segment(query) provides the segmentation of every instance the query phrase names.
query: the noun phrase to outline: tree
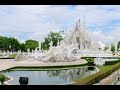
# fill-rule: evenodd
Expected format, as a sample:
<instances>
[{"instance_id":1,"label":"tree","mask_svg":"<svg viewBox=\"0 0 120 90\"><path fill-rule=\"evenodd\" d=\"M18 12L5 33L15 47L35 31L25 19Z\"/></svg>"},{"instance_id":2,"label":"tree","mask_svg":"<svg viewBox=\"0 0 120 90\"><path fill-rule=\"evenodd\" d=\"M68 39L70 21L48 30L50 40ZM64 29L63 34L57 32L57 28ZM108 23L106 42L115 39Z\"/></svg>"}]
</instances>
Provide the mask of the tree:
<instances>
[{"instance_id":1,"label":"tree","mask_svg":"<svg viewBox=\"0 0 120 90\"><path fill-rule=\"evenodd\" d=\"M0 74L0 79L1 85L4 85L5 77L5 75L4 74Z\"/></svg>"},{"instance_id":2,"label":"tree","mask_svg":"<svg viewBox=\"0 0 120 90\"><path fill-rule=\"evenodd\" d=\"M35 50L38 46L38 44L39 46L38 41L34 40L27 40L25 43L25 51L27 51L27 49L30 49L30 51Z\"/></svg>"},{"instance_id":3,"label":"tree","mask_svg":"<svg viewBox=\"0 0 120 90\"><path fill-rule=\"evenodd\" d=\"M14 38L10 38L12 37L8 38L7 42L8 40L8 44L7 47L9 51L16 51L20 50L20 44L18 40Z\"/></svg>"},{"instance_id":4,"label":"tree","mask_svg":"<svg viewBox=\"0 0 120 90\"><path fill-rule=\"evenodd\" d=\"M2 51L6 48L4 47L5 45L4 46L5 41L5 37L0 36L0 48Z\"/></svg>"},{"instance_id":5,"label":"tree","mask_svg":"<svg viewBox=\"0 0 120 90\"><path fill-rule=\"evenodd\" d=\"M105 51L110 48L107 46L105 46L104 48L104 52Z\"/></svg>"},{"instance_id":6,"label":"tree","mask_svg":"<svg viewBox=\"0 0 120 90\"><path fill-rule=\"evenodd\" d=\"M36 49L36 47L38 47L38 41L32 40L27 40L24 45L23 42L21 45L20 42L15 38L9 37L11 38L0 36L0 50L5 51L13 51L11 52L21 50L23 53L23 51L27 51L28 47L30 50L31 51Z\"/></svg>"},{"instance_id":7,"label":"tree","mask_svg":"<svg viewBox=\"0 0 120 90\"><path fill-rule=\"evenodd\" d=\"M117 45L117 51L119 49L120 45L120 40Z\"/></svg>"},{"instance_id":8,"label":"tree","mask_svg":"<svg viewBox=\"0 0 120 90\"><path fill-rule=\"evenodd\" d=\"M48 44L52 41L53 42L53 46L57 46L57 43L61 41L62 39L63 41L62 35L61 37L60 33L56 32L52 32L52 31L47 35L48 36L44 38L44 43L43 41L41 47L43 48L41 49L48 50L50 45Z\"/></svg>"},{"instance_id":9,"label":"tree","mask_svg":"<svg viewBox=\"0 0 120 90\"><path fill-rule=\"evenodd\" d=\"M21 45L20 43L20 50L23 52L27 51L26 50L25 45L23 42Z\"/></svg>"},{"instance_id":10,"label":"tree","mask_svg":"<svg viewBox=\"0 0 120 90\"><path fill-rule=\"evenodd\" d=\"M112 53L115 53L115 47L111 42L111 49Z\"/></svg>"}]
</instances>

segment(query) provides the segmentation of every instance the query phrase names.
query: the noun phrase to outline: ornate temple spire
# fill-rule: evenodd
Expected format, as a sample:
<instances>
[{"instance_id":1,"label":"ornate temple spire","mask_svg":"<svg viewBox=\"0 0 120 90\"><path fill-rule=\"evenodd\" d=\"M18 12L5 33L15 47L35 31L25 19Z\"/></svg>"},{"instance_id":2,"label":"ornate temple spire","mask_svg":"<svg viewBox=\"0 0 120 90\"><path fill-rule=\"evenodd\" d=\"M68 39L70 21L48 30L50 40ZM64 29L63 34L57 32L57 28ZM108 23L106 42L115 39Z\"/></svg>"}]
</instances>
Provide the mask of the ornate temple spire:
<instances>
[{"instance_id":1,"label":"ornate temple spire","mask_svg":"<svg viewBox=\"0 0 120 90\"><path fill-rule=\"evenodd\" d=\"M78 22L78 26L80 29L80 18Z\"/></svg>"},{"instance_id":2,"label":"ornate temple spire","mask_svg":"<svg viewBox=\"0 0 120 90\"><path fill-rule=\"evenodd\" d=\"M80 18L76 23L76 29L80 28Z\"/></svg>"},{"instance_id":3,"label":"ornate temple spire","mask_svg":"<svg viewBox=\"0 0 120 90\"><path fill-rule=\"evenodd\" d=\"M86 27L85 16L84 14L83 26L85 29Z\"/></svg>"}]
</instances>

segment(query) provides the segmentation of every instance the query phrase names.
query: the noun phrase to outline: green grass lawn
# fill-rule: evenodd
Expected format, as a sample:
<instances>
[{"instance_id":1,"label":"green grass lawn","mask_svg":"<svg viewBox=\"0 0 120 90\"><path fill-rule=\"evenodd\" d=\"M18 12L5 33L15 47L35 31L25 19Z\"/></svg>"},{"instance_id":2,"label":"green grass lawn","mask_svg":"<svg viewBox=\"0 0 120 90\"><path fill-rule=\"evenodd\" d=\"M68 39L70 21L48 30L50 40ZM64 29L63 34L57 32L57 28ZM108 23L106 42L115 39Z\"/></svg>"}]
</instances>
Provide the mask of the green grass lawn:
<instances>
[{"instance_id":1,"label":"green grass lawn","mask_svg":"<svg viewBox=\"0 0 120 90\"><path fill-rule=\"evenodd\" d=\"M101 71L102 70L106 70L112 66L114 65L106 65L104 66L97 66L97 68Z\"/></svg>"},{"instance_id":2,"label":"green grass lawn","mask_svg":"<svg viewBox=\"0 0 120 90\"><path fill-rule=\"evenodd\" d=\"M97 83L101 80L113 73L115 71L119 69L120 67L120 62L117 63L113 65L97 66L96 66L100 71L92 75L80 80L76 80L75 82L77 82L73 84L76 85L91 85Z\"/></svg>"},{"instance_id":3,"label":"green grass lawn","mask_svg":"<svg viewBox=\"0 0 120 90\"><path fill-rule=\"evenodd\" d=\"M8 57L11 58L15 59L16 55L17 54L13 54Z\"/></svg>"},{"instance_id":4,"label":"green grass lawn","mask_svg":"<svg viewBox=\"0 0 120 90\"><path fill-rule=\"evenodd\" d=\"M11 79L9 77L5 77L5 81L6 81Z\"/></svg>"}]
</instances>

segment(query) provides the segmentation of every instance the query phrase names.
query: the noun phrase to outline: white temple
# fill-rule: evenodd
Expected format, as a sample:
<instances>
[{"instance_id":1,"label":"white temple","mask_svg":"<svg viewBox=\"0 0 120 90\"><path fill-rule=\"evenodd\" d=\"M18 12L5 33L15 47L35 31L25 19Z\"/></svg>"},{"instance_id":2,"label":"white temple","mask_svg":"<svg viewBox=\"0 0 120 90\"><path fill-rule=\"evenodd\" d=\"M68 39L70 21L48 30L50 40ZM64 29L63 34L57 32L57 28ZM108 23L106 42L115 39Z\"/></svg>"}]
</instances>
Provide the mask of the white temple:
<instances>
[{"instance_id":1,"label":"white temple","mask_svg":"<svg viewBox=\"0 0 120 90\"><path fill-rule=\"evenodd\" d=\"M79 19L76 23L75 29L71 32L67 32L63 40L59 42L58 43L56 47L52 46L52 41L50 44L50 49L46 52L40 53L36 53L37 48L35 51L35 58L40 61L51 62L59 62L70 61L81 60L81 57L112 57L112 52L110 51L104 51L99 48L101 48L98 42L93 41L91 33L88 31L85 23L85 19L83 25L80 24L80 20ZM40 46L39 47L40 49Z\"/></svg>"}]
</instances>

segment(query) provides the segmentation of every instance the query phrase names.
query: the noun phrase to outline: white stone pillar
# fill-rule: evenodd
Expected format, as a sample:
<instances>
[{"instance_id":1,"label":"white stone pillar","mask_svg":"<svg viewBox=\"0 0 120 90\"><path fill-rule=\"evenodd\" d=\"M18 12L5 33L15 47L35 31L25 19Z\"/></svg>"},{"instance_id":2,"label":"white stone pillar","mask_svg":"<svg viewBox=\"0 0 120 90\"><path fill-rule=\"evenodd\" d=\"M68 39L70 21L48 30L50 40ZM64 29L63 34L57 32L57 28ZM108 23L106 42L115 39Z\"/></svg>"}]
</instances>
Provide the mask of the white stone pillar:
<instances>
[{"instance_id":1,"label":"white stone pillar","mask_svg":"<svg viewBox=\"0 0 120 90\"><path fill-rule=\"evenodd\" d=\"M39 41L39 53L41 50L41 43Z\"/></svg>"},{"instance_id":2,"label":"white stone pillar","mask_svg":"<svg viewBox=\"0 0 120 90\"><path fill-rule=\"evenodd\" d=\"M117 54L117 42L115 45L115 54Z\"/></svg>"}]
</instances>

